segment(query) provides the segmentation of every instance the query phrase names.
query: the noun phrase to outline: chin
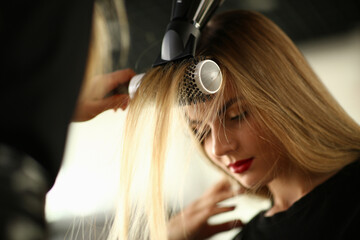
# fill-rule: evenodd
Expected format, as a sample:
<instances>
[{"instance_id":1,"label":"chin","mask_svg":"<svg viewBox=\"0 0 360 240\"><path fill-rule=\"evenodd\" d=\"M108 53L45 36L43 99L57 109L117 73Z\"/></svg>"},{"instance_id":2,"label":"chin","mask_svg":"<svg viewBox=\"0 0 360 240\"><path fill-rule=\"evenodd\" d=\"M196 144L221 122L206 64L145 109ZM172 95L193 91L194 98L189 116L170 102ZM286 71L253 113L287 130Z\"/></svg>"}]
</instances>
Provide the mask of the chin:
<instances>
[{"instance_id":1,"label":"chin","mask_svg":"<svg viewBox=\"0 0 360 240\"><path fill-rule=\"evenodd\" d=\"M266 185L263 178L260 178L256 176L252 176L251 174L245 174L243 175L236 175L235 177L239 182L241 185L248 189L253 189L258 188L262 186Z\"/></svg>"}]
</instances>

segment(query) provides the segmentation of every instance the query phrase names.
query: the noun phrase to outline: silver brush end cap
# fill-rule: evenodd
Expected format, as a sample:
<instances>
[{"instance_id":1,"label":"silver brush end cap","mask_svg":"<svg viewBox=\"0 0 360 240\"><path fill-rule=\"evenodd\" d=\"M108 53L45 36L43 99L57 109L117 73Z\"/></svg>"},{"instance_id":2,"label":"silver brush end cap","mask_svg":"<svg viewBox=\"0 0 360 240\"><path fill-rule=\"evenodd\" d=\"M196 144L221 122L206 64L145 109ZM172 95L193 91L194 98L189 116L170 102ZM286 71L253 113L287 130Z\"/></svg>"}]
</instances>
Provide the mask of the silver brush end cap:
<instances>
[{"instance_id":1,"label":"silver brush end cap","mask_svg":"<svg viewBox=\"0 0 360 240\"><path fill-rule=\"evenodd\" d=\"M222 74L220 68L217 63L211 60L205 60L198 62L195 69L194 78L197 86L202 93L206 95L215 93L220 89L222 82Z\"/></svg>"}]
</instances>

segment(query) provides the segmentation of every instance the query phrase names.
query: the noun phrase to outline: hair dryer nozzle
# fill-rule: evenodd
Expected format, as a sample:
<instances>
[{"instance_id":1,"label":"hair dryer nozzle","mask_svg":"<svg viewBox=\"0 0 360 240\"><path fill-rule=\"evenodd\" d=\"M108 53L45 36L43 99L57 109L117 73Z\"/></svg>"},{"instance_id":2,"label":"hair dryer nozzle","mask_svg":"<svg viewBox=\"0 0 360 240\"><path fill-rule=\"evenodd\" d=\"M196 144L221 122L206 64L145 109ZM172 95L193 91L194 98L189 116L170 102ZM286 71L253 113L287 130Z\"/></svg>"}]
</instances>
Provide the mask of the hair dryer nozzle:
<instances>
[{"instance_id":1,"label":"hair dryer nozzle","mask_svg":"<svg viewBox=\"0 0 360 240\"><path fill-rule=\"evenodd\" d=\"M171 61L175 61L195 56L196 45L200 35L200 31L206 24L215 11L223 1L220 0L173 0L173 8L170 22L167 27L162 43L161 52L153 65L156 66L164 64Z\"/></svg>"}]
</instances>

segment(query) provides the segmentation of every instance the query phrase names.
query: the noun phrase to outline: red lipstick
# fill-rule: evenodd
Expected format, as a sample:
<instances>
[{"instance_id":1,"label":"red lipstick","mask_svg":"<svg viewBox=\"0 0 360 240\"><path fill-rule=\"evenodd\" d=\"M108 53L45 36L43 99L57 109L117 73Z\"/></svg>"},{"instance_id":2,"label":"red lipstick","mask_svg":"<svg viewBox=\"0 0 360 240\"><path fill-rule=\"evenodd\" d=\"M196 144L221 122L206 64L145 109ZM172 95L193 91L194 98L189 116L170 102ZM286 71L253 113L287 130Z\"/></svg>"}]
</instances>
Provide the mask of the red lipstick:
<instances>
[{"instance_id":1,"label":"red lipstick","mask_svg":"<svg viewBox=\"0 0 360 240\"><path fill-rule=\"evenodd\" d=\"M240 174L241 173L242 173L249 169L253 161L253 158L251 158L247 159L239 160L235 162L228 165L228 167L231 171L231 172Z\"/></svg>"}]
</instances>

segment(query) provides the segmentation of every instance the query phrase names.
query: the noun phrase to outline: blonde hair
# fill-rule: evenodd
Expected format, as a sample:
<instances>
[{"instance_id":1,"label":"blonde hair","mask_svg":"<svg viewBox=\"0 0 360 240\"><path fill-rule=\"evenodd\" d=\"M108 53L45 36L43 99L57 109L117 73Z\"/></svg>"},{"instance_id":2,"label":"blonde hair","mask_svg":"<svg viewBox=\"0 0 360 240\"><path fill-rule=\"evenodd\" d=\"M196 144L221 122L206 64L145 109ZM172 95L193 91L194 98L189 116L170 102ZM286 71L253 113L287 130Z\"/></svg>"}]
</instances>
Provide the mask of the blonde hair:
<instances>
[{"instance_id":1,"label":"blonde hair","mask_svg":"<svg viewBox=\"0 0 360 240\"><path fill-rule=\"evenodd\" d=\"M169 136L169 130L175 117L172 110L176 104L176 95L178 88L178 84L182 79L184 71L185 65L176 65L170 64L165 66L152 69L146 73L139 88L130 104L127 117L124 132L123 147L123 153L121 161L121 169L120 180L121 186L120 191L119 206L110 236L111 239L166 239L166 211L163 190L164 168L167 151L166 146Z\"/></svg>"},{"instance_id":2,"label":"blonde hair","mask_svg":"<svg viewBox=\"0 0 360 240\"><path fill-rule=\"evenodd\" d=\"M311 174L321 174L335 171L360 157L360 128L344 111L329 93L312 70L302 55L289 38L270 20L258 13L238 10L220 14L212 19L202 33L198 48L197 54L210 57L220 65L224 80L222 87L209 103L207 109L203 112L204 124L224 102L227 89L233 89L245 107L264 131L261 137L270 143L270 138L277 138L273 147L282 152L296 168ZM164 166L166 159L167 143L173 122L184 112L179 104L179 87L183 80L185 69L191 63L186 60L179 63L172 63L148 70L134 98L130 103L124 135L121 180L121 202L115 221L112 237L122 239L166 239L166 205L164 200L163 185ZM131 193L136 184L137 172L141 169L146 171L141 173L145 193L137 198ZM140 160L139 152L148 147L151 154ZM151 128L150 136L144 137L144 128Z\"/></svg>"},{"instance_id":3,"label":"blonde hair","mask_svg":"<svg viewBox=\"0 0 360 240\"><path fill-rule=\"evenodd\" d=\"M86 67L84 77L79 95L79 100L83 96L93 95L94 93L92 89L92 81L95 80L94 76L104 74L119 68L123 68L127 62L130 40L129 27L124 2L123 0L95 0L92 19L92 28L89 47ZM109 225L106 218L105 224L100 232L91 225L88 233L82 232L86 236L90 236L94 239L104 239L108 238ZM111 53L115 49L120 50L120 54L119 59L114 59ZM75 227L81 228L84 226L75 226L75 223L72 227L74 232ZM114 64L114 60L118 63L118 67ZM102 89L97 89L102 93ZM74 238L71 233L71 239ZM76 232L80 232L77 229Z\"/></svg>"},{"instance_id":4,"label":"blonde hair","mask_svg":"<svg viewBox=\"0 0 360 240\"><path fill-rule=\"evenodd\" d=\"M261 126L281 141L290 160L299 167L313 173L324 173L336 170L358 158L360 153L360 129L358 125L341 107L331 95L313 71L303 56L293 43L272 21L257 13L242 11L233 11L219 15L210 22L208 31L204 31L200 54L213 55L222 65L223 72L227 73L237 91L246 100L246 104Z\"/></svg>"}]
</instances>

